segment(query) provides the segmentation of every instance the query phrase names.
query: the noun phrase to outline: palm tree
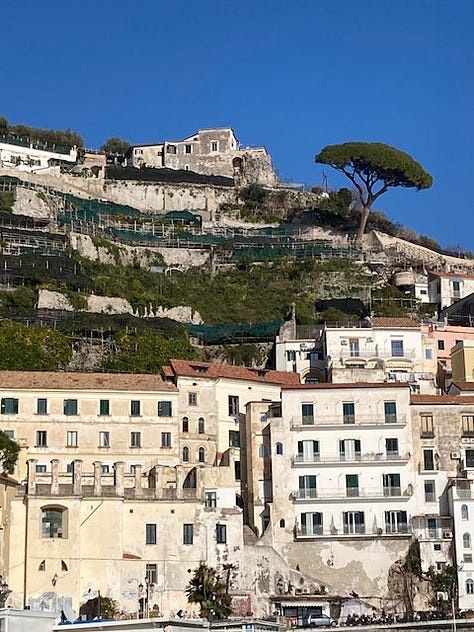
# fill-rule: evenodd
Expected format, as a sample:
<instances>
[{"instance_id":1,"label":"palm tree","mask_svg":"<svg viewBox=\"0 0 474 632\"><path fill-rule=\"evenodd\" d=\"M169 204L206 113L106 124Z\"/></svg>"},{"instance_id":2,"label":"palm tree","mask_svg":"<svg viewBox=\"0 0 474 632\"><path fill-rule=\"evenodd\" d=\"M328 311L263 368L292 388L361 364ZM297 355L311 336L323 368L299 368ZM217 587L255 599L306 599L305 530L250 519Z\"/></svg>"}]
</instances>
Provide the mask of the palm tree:
<instances>
[{"instance_id":1,"label":"palm tree","mask_svg":"<svg viewBox=\"0 0 474 632\"><path fill-rule=\"evenodd\" d=\"M231 613L231 597L228 593L228 587L214 568L208 566L202 561L198 568L194 570L194 574L185 591L188 599L188 603L198 603L200 606L201 616L209 620L224 619Z\"/></svg>"}]
</instances>

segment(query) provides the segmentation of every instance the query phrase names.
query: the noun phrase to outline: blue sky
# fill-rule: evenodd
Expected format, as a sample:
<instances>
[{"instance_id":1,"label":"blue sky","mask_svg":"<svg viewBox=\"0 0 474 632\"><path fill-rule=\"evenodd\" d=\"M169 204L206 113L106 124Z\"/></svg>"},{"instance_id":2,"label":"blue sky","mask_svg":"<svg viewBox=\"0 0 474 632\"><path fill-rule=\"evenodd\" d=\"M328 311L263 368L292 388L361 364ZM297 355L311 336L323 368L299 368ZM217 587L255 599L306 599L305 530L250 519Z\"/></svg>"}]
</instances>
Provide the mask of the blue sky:
<instances>
[{"instance_id":1,"label":"blue sky","mask_svg":"<svg viewBox=\"0 0 474 632\"><path fill-rule=\"evenodd\" d=\"M385 142L410 153L434 178L434 186L426 192L400 188L382 196L374 206L408 227L438 240L444 246L458 244L474 252L472 169L474 138L472 117L474 50L474 4L473 0L107 0L57 1L17 0L2 7L1 113L11 122L53 128L71 128L83 134L88 147L98 147L109 136L120 136L134 144L182 138L203 127L232 126L243 145L265 145L272 154L274 165L282 179L307 184L322 184L322 166L314 164L314 155L327 145L352 140ZM325 167L331 188L346 186L345 178Z\"/></svg>"}]
</instances>

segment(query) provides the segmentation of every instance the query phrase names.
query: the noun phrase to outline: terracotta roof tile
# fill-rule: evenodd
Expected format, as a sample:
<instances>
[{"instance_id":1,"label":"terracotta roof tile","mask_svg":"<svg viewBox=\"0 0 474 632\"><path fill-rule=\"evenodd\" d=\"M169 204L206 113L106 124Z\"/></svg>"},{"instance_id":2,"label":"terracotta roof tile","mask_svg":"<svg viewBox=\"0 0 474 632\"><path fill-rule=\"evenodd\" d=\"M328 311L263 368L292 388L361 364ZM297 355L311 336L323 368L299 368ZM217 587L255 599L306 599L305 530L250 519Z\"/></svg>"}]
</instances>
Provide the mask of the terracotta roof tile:
<instances>
[{"instance_id":1,"label":"terracotta roof tile","mask_svg":"<svg viewBox=\"0 0 474 632\"><path fill-rule=\"evenodd\" d=\"M164 381L160 375L150 374L119 374L64 372L40 372L18 371L0 371L0 389L35 389L60 390L143 391L153 392L177 390L173 385Z\"/></svg>"},{"instance_id":2,"label":"terracotta roof tile","mask_svg":"<svg viewBox=\"0 0 474 632\"><path fill-rule=\"evenodd\" d=\"M374 317L370 319L373 328L413 328L420 329L420 324L416 321L410 318L406 318L402 317L398 318L382 317Z\"/></svg>"},{"instance_id":3,"label":"terracotta roof tile","mask_svg":"<svg viewBox=\"0 0 474 632\"><path fill-rule=\"evenodd\" d=\"M176 376L191 377L204 377L214 379L225 378L252 381L276 384L300 384L300 377L298 373L252 368L247 367L205 362L180 360L170 360L171 367Z\"/></svg>"},{"instance_id":4,"label":"terracotta roof tile","mask_svg":"<svg viewBox=\"0 0 474 632\"><path fill-rule=\"evenodd\" d=\"M459 405L474 404L474 396L466 396L462 397L454 395L437 395L422 394L418 395L411 395L411 404L418 404L449 405Z\"/></svg>"}]
</instances>

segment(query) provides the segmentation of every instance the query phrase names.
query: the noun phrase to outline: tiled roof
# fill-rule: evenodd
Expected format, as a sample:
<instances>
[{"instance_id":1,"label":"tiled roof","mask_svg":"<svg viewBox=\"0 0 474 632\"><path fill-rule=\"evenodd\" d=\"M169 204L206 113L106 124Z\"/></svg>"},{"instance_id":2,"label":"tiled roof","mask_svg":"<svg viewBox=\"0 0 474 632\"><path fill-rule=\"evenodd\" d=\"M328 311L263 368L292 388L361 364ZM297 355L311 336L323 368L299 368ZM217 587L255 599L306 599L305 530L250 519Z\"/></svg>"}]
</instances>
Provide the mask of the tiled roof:
<instances>
[{"instance_id":1,"label":"tiled roof","mask_svg":"<svg viewBox=\"0 0 474 632\"><path fill-rule=\"evenodd\" d=\"M398 318L382 317L374 317L370 319L373 328L413 328L420 329L420 324L416 321L410 318L406 318L402 317Z\"/></svg>"},{"instance_id":2,"label":"tiled roof","mask_svg":"<svg viewBox=\"0 0 474 632\"><path fill-rule=\"evenodd\" d=\"M15 485L20 485L20 483L15 479L11 477L6 474L0 473L0 485L3 481L4 484Z\"/></svg>"},{"instance_id":3,"label":"tiled roof","mask_svg":"<svg viewBox=\"0 0 474 632\"><path fill-rule=\"evenodd\" d=\"M421 404L444 405L459 405L474 404L474 396L466 396L462 397L454 395L437 395L422 394L418 395L411 395L411 404Z\"/></svg>"},{"instance_id":4,"label":"tiled roof","mask_svg":"<svg viewBox=\"0 0 474 632\"><path fill-rule=\"evenodd\" d=\"M119 391L169 391L176 390L174 386L164 381L160 375L150 374L119 374L64 372L40 372L18 371L0 371L0 389L34 389L57 390L96 390Z\"/></svg>"},{"instance_id":5,"label":"tiled roof","mask_svg":"<svg viewBox=\"0 0 474 632\"><path fill-rule=\"evenodd\" d=\"M459 278L470 279L474 280L474 274L462 273L458 273L452 272L454 273L438 272L430 271L429 274L430 276L444 278Z\"/></svg>"},{"instance_id":6,"label":"tiled roof","mask_svg":"<svg viewBox=\"0 0 474 632\"><path fill-rule=\"evenodd\" d=\"M452 387L452 386L456 387L461 391L474 391L474 382L461 381L451 382L450 387Z\"/></svg>"},{"instance_id":7,"label":"tiled roof","mask_svg":"<svg viewBox=\"0 0 474 632\"><path fill-rule=\"evenodd\" d=\"M283 385L281 389L285 390L306 389L310 390L341 389L349 389L356 390L354 389L381 388L405 388L405 389L409 388L409 384L405 382L358 382L354 383L321 383L301 384L297 385L293 384Z\"/></svg>"},{"instance_id":8,"label":"tiled roof","mask_svg":"<svg viewBox=\"0 0 474 632\"><path fill-rule=\"evenodd\" d=\"M223 364L181 360L171 360L170 364L172 370L176 376L217 379L218 378L226 378L276 384L300 384L300 377L298 373L253 368ZM166 367L164 367L163 371L166 376Z\"/></svg>"}]
</instances>

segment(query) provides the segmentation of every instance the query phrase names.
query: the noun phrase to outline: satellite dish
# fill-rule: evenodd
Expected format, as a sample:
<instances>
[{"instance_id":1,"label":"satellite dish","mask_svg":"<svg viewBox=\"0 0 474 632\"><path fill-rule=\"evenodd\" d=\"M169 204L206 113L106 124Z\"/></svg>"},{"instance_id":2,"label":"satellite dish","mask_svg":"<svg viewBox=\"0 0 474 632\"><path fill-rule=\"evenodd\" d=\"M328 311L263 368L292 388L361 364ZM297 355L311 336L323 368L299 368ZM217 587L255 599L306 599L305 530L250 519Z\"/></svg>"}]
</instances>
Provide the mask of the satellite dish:
<instances>
[{"instance_id":1,"label":"satellite dish","mask_svg":"<svg viewBox=\"0 0 474 632\"><path fill-rule=\"evenodd\" d=\"M99 594L100 593L96 590L88 589L90 590L85 591L82 593L82 597L84 601L88 601L97 598Z\"/></svg>"}]
</instances>

